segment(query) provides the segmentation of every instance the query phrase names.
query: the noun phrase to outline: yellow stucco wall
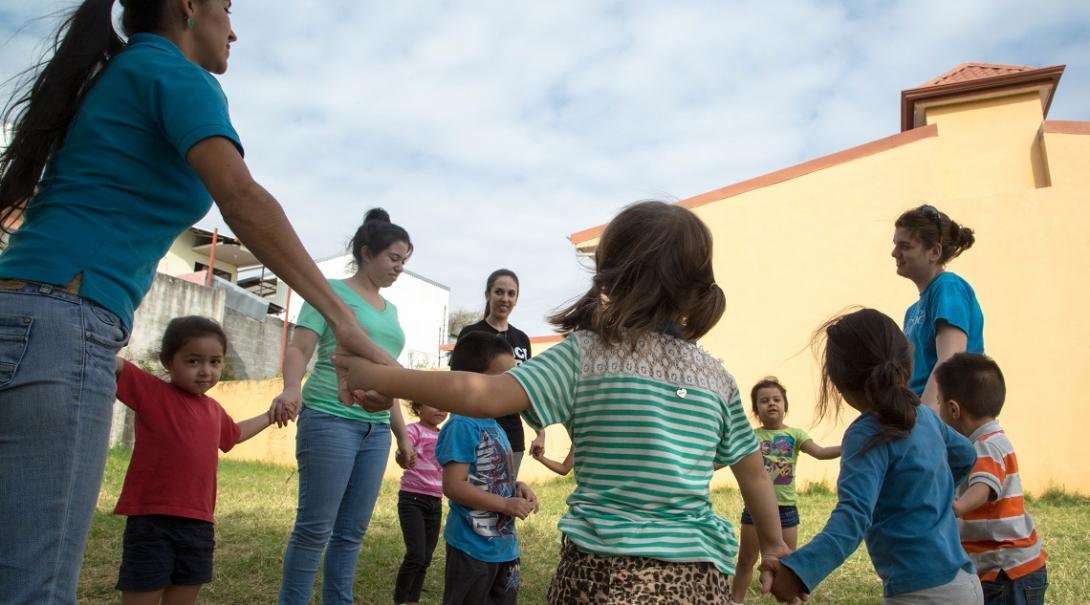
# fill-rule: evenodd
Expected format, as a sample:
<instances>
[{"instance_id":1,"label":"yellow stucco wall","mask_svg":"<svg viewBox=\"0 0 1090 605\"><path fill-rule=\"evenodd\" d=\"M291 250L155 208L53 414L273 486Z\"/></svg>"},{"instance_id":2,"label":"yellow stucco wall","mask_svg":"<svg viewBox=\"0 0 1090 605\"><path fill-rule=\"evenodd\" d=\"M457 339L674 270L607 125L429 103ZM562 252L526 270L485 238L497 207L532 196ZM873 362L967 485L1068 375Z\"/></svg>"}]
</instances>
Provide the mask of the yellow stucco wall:
<instances>
[{"instance_id":1,"label":"yellow stucco wall","mask_svg":"<svg viewBox=\"0 0 1090 605\"><path fill-rule=\"evenodd\" d=\"M721 357L738 380L748 409L748 387L767 373L779 376L790 392L789 424L806 427L820 444L835 443L854 414L849 408L845 419L812 427L818 363L808 345L812 332L834 313L852 304L879 308L900 323L905 309L919 296L912 283L896 275L890 254L894 219L904 210L928 201L977 233L977 244L947 266L973 284L984 311L986 351L1003 367L1008 385L1007 404L1000 418L1019 453L1023 486L1038 493L1052 485L1090 494L1090 464L1081 456L1064 457L1062 444L1078 443L1084 432L1083 394L1090 390L1087 347L1090 330L1084 303L1088 295L1083 267L1090 251L1090 213L1086 208L1090 160L1090 135L1046 134L1043 154L1038 153L1042 118L1039 99L1034 95L963 104L929 112L928 122L938 124L937 136L695 208L715 234L715 271L728 299L727 314L701 345ZM818 461L802 456L799 481L835 480L838 463ZM1041 186L1041 172L1051 175L1050 186ZM730 482L726 472L717 481Z\"/></svg>"}]
</instances>

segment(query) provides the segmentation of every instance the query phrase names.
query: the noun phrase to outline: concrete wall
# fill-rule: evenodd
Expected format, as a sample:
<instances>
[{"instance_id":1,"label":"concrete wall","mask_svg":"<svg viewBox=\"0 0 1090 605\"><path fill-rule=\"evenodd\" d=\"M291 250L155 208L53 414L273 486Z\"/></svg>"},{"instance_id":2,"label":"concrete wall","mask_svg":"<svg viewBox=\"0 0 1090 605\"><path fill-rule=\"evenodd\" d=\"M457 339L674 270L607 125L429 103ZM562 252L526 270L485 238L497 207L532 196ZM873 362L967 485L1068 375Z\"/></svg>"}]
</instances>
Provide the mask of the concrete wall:
<instances>
[{"instance_id":1,"label":"concrete wall","mask_svg":"<svg viewBox=\"0 0 1090 605\"><path fill-rule=\"evenodd\" d=\"M228 308L224 312L223 324L228 334L228 347L227 356L229 360L230 378L242 380L262 379L276 377L280 372L280 361L281 345L284 334L284 321L273 316L266 316L265 321L259 321ZM289 340L294 325L288 324L287 336Z\"/></svg>"}]
</instances>

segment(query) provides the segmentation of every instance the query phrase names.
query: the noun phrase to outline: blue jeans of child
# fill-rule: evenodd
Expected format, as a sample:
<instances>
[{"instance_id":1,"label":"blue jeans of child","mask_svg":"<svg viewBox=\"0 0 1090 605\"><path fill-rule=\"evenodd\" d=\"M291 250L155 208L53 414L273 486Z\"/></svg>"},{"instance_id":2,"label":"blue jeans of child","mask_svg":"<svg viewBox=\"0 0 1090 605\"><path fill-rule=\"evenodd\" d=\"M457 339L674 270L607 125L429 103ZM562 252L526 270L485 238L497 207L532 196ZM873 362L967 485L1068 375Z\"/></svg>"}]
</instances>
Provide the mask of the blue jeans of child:
<instances>
[{"instance_id":1,"label":"blue jeans of child","mask_svg":"<svg viewBox=\"0 0 1090 605\"><path fill-rule=\"evenodd\" d=\"M75 604L79 572L104 469L112 407L116 391L115 354L127 342L128 331L114 313L54 286L3 280L0 284L0 600L6 604Z\"/></svg>"},{"instance_id":2,"label":"blue jeans of child","mask_svg":"<svg viewBox=\"0 0 1090 605\"><path fill-rule=\"evenodd\" d=\"M352 605L353 582L359 550L376 502L390 451L391 437L389 425L349 420L304 407L298 419L297 438L297 459L299 470L299 500L296 519L285 553L279 599L280 605L306 605L310 600L320 560L325 550L321 601L323 605Z\"/></svg>"},{"instance_id":3,"label":"blue jeans of child","mask_svg":"<svg viewBox=\"0 0 1090 605\"><path fill-rule=\"evenodd\" d=\"M1043 605L1045 592L1048 586L1047 571L1045 566L1038 570L1017 579L1011 580L1003 571L995 581L982 582L985 605Z\"/></svg>"}]
</instances>

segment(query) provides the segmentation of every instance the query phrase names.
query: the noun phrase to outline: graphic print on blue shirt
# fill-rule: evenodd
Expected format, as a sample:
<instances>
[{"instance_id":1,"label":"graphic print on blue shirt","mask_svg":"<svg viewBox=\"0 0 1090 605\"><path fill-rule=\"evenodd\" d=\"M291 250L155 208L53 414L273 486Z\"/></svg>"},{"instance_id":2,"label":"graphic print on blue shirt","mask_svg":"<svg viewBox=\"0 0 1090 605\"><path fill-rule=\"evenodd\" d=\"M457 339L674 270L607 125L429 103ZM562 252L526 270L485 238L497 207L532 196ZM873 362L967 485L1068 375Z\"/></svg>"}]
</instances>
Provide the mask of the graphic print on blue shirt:
<instances>
[{"instance_id":1,"label":"graphic print on blue shirt","mask_svg":"<svg viewBox=\"0 0 1090 605\"><path fill-rule=\"evenodd\" d=\"M495 433L486 429L480 432L480 438L475 451L476 462L471 468L467 479L475 488L506 498L514 496L514 483L508 469L512 467L509 450L503 446ZM463 517L474 533L483 537L494 537L514 534L514 523L513 518L493 511L471 510Z\"/></svg>"},{"instance_id":2,"label":"graphic print on blue shirt","mask_svg":"<svg viewBox=\"0 0 1090 605\"><path fill-rule=\"evenodd\" d=\"M760 446L766 472L771 476L774 485L790 485L793 481L795 439L789 435L776 435L770 440L762 440Z\"/></svg>"}]
</instances>

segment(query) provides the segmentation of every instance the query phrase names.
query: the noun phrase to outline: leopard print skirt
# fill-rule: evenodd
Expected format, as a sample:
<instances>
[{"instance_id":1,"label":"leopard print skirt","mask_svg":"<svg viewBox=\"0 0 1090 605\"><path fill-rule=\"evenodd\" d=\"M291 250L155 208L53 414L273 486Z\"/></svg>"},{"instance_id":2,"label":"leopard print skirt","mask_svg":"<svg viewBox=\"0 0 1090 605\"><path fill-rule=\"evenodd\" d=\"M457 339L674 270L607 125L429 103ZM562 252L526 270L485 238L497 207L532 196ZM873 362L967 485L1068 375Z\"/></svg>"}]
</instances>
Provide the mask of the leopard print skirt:
<instances>
[{"instance_id":1,"label":"leopard print skirt","mask_svg":"<svg viewBox=\"0 0 1090 605\"><path fill-rule=\"evenodd\" d=\"M565 537L558 566L547 593L547 600L550 605L625 605L629 604L652 605L697 605L729 603L729 577L708 562L682 563L668 562L644 557L602 556L581 551Z\"/></svg>"}]
</instances>

